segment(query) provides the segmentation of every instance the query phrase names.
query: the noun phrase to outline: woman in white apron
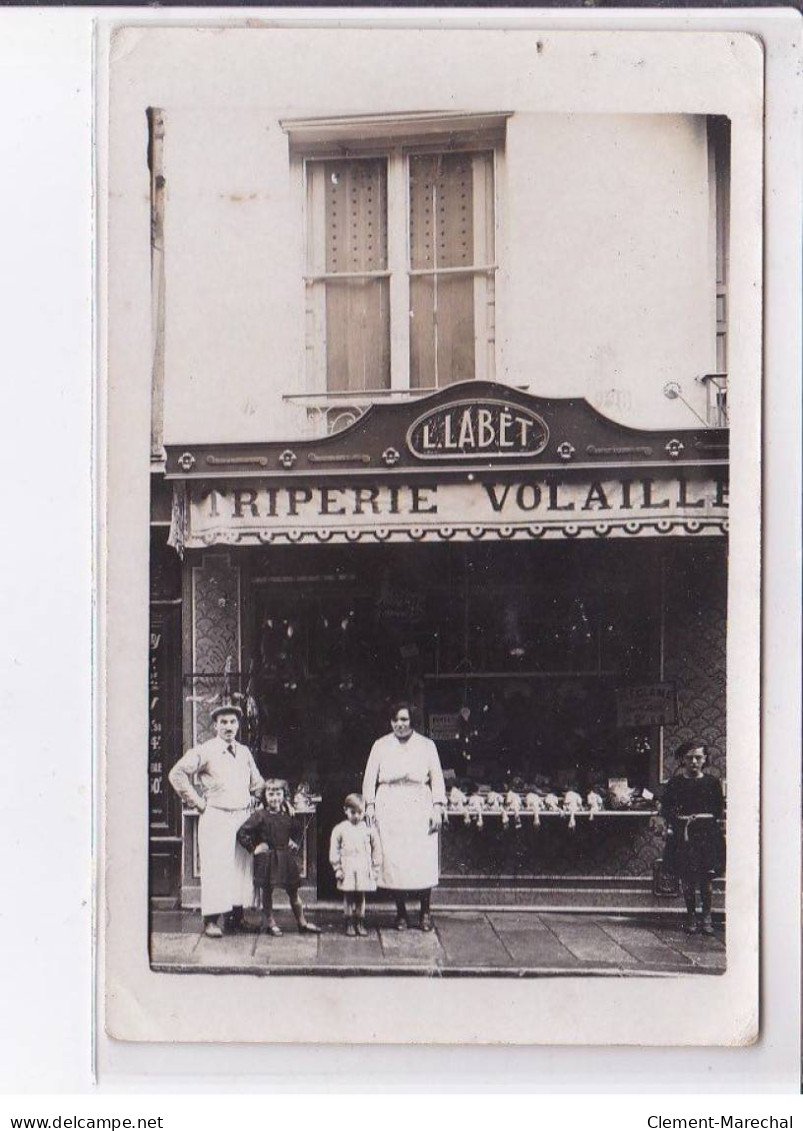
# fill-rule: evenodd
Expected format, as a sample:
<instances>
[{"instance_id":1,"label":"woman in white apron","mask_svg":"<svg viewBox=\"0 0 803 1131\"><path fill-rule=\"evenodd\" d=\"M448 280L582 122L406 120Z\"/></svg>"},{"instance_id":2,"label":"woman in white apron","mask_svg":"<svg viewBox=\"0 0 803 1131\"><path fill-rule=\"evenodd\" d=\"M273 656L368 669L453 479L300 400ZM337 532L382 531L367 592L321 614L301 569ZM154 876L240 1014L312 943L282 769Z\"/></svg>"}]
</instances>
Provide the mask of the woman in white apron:
<instances>
[{"instance_id":1,"label":"woman in white apron","mask_svg":"<svg viewBox=\"0 0 803 1131\"><path fill-rule=\"evenodd\" d=\"M426 932L432 929L430 910L431 889L438 884L438 837L446 801L444 781L436 746L431 740L413 730L409 703L394 704L391 714L392 732L377 740L371 750L364 775L363 790L368 820L375 819L381 843L383 861L378 886L394 892L397 912L396 927L401 931L408 927L406 896L415 894L420 901L420 928Z\"/></svg>"}]
</instances>

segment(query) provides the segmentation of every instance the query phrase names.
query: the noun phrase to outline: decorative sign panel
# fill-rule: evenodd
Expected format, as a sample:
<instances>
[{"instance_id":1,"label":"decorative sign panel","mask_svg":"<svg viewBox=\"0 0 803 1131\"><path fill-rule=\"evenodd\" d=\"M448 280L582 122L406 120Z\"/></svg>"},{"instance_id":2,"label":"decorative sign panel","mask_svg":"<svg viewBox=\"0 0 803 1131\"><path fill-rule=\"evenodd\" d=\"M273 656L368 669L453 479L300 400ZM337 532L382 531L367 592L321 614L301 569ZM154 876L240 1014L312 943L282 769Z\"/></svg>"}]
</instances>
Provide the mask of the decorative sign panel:
<instances>
[{"instance_id":1,"label":"decorative sign panel","mask_svg":"<svg viewBox=\"0 0 803 1131\"><path fill-rule=\"evenodd\" d=\"M549 433L545 421L530 409L508 402L491 399L473 399L459 401L432 409L414 422L407 433L407 444L411 453L420 459L458 460L501 457L531 457L543 451L548 441Z\"/></svg>"},{"instance_id":2,"label":"decorative sign panel","mask_svg":"<svg viewBox=\"0 0 803 1131\"><path fill-rule=\"evenodd\" d=\"M312 541L464 539L558 536L572 538L583 534L600 537L613 535L727 533L728 482L724 468L713 477L702 470L689 468L675 475L621 475L588 480L553 475L501 482L488 477L479 482L423 484L381 481L339 485L295 481L287 486L267 485L259 480L202 484L193 482L176 488L187 493L187 500L177 511L182 515L182 530L174 532L173 543L196 549L218 543L235 544Z\"/></svg>"},{"instance_id":3,"label":"decorative sign panel","mask_svg":"<svg viewBox=\"0 0 803 1131\"><path fill-rule=\"evenodd\" d=\"M413 398L395 395L369 404L361 394L354 401L324 398L325 411L353 418L350 425L326 436L295 434L264 442L167 444L165 472L168 479L223 479L263 477L295 478L363 475L368 468L379 477L386 470L460 469L485 474L490 469L533 467L541 471L583 467L593 474L611 474L613 465L631 471L656 465L724 467L729 457L728 430L708 428L648 431L625 426L606 417L581 398L539 398L508 385L482 381L469 381L445 387L429 396Z\"/></svg>"}]
</instances>

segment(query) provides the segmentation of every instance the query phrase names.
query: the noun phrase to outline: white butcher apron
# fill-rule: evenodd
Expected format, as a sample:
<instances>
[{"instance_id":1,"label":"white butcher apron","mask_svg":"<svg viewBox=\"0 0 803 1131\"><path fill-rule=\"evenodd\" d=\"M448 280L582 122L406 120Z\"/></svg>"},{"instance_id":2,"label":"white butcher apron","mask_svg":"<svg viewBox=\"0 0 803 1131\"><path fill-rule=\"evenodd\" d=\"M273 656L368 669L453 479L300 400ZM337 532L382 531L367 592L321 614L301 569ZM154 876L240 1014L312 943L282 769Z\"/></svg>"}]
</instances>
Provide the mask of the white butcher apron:
<instances>
[{"instance_id":1,"label":"white butcher apron","mask_svg":"<svg viewBox=\"0 0 803 1131\"><path fill-rule=\"evenodd\" d=\"M236 840L237 831L250 815L250 808L232 810L216 808L208 804L199 817L198 832L201 878L201 908L203 916L213 916L228 912L235 906L250 906L253 898L253 858Z\"/></svg>"}]
</instances>

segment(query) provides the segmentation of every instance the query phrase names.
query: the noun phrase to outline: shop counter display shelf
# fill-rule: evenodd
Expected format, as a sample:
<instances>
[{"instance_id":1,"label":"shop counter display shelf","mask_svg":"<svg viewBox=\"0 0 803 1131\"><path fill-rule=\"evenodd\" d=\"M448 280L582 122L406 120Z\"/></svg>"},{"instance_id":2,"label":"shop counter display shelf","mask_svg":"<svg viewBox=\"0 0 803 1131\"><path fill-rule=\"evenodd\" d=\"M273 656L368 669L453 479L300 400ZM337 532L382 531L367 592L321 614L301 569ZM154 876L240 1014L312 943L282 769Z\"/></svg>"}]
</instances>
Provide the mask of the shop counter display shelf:
<instances>
[{"instance_id":1,"label":"shop counter display shelf","mask_svg":"<svg viewBox=\"0 0 803 1131\"><path fill-rule=\"evenodd\" d=\"M659 809L606 809L593 811L587 809L574 811L574 818L593 820L611 818L649 818L659 816ZM539 810L537 815L535 811L522 809L517 816L523 820L528 818L542 820L559 818L568 821L573 814L567 810ZM472 810L448 808L445 812L448 822L476 823L479 812ZM507 817L509 821L514 822L517 814L511 810L483 809L481 812L482 820Z\"/></svg>"}]
</instances>

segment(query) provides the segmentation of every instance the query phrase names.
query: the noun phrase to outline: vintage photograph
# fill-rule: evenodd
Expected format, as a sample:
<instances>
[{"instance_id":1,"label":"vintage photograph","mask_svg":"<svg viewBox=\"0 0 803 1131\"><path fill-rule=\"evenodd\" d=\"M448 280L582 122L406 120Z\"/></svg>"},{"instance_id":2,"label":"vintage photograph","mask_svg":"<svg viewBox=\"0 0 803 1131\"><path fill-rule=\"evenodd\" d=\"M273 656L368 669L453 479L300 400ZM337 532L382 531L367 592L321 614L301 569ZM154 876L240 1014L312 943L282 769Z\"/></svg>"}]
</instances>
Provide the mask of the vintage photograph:
<instances>
[{"instance_id":1,"label":"vintage photograph","mask_svg":"<svg viewBox=\"0 0 803 1131\"><path fill-rule=\"evenodd\" d=\"M730 542L731 414L745 411L760 374L733 392L731 354L749 285L730 268L741 233L730 223L740 144L724 98L679 99L657 111L628 95L594 107L547 95L531 74L554 65L570 83L597 68L641 82L646 55L640 37L352 30L203 31L184 55L176 28L146 45L138 76L148 102L115 123L115 67L122 83L143 40L111 45L111 154L119 147L136 202L139 294L148 264L150 504L147 745L138 770L148 800L146 939L150 976L204 976L521 980L574 977L717 981L728 971L732 828L728 808L733 601ZM132 145L120 123L132 121L145 144ZM741 766L757 772L758 749Z\"/></svg>"}]
</instances>

